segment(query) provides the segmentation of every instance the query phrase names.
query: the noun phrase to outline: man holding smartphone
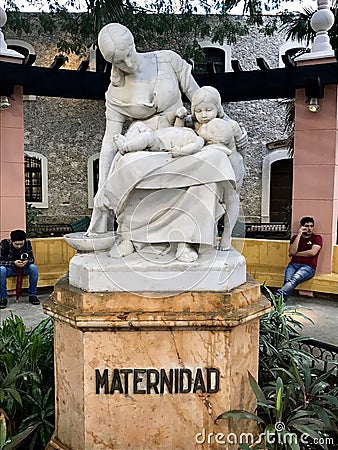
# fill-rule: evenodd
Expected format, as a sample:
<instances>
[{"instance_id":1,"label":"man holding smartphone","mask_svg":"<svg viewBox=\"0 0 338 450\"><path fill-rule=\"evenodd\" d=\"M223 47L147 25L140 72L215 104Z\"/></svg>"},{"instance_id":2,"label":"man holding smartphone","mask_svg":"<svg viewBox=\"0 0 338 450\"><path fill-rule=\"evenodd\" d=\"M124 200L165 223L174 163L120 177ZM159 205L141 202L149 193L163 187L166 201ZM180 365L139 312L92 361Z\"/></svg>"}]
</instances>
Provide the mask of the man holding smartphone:
<instances>
[{"instance_id":1,"label":"man holding smartphone","mask_svg":"<svg viewBox=\"0 0 338 450\"><path fill-rule=\"evenodd\" d=\"M29 275L29 289L28 287L29 302L34 305L39 305L40 302L37 296L38 269L34 262L34 256L31 243L26 237L26 234L24 230L13 230L10 234L10 239L3 239L0 243L0 309L6 308L8 302L7 287L7 277L17 275L17 269L22 269L23 275Z\"/></svg>"},{"instance_id":2,"label":"man holding smartphone","mask_svg":"<svg viewBox=\"0 0 338 450\"><path fill-rule=\"evenodd\" d=\"M314 223L314 219L311 217L303 217L300 222L300 228L297 234L290 239L289 255L291 260L285 271L284 284L275 294L276 299L282 294L285 301L287 300L294 288L303 282L310 279L315 275L319 253L323 245L321 236L313 233Z\"/></svg>"}]
</instances>

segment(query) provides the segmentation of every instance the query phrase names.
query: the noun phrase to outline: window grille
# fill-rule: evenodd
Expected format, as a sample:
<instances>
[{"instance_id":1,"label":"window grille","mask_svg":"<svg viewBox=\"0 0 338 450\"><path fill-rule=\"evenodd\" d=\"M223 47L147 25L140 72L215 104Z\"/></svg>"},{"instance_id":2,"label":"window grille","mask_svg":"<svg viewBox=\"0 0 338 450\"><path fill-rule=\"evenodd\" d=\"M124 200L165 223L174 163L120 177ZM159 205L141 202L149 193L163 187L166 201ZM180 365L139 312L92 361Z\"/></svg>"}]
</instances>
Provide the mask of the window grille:
<instances>
[{"instance_id":1,"label":"window grille","mask_svg":"<svg viewBox=\"0 0 338 450\"><path fill-rule=\"evenodd\" d=\"M24 159L25 173L25 198L26 202L42 202L42 162L39 158L31 156L25 155Z\"/></svg>"}]
</instances>

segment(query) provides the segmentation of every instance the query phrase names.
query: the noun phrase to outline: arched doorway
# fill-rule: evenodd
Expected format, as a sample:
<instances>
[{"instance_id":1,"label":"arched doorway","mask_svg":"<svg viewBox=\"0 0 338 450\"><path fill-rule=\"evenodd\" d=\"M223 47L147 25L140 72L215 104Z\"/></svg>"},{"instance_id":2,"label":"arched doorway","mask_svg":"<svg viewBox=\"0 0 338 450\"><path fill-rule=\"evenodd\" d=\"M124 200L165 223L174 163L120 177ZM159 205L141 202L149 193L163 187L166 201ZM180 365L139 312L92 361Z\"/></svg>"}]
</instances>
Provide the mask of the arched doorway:
<instances>
[{"instance_id":1,"label":"arched doorway","mask_svg":"<svg viewBox=\"0 0 338 450\"><path fill-rule=\"evenodd\" d=\"M276 149L264 157L262 167L262 188L261 211L261 222L264 223L285 221L285 214L283 214L290 203L291 206L292 192L293 166L293 160L290 156L287 149ZM277 218L282 216L284 217L281 221Z\"/></svg>"},{"instance_id":2,"label":"arched doorway","mask_svg":"<svg viewBox=\"0 0 338 450\"><path fill-rule=\"evenodd\" d=\"M291 207L292 201L293 162L291 158L283 159L275 161L271 164L270 191L270 222L285 222L290 220Z\"/></svg>"}]
</instances>

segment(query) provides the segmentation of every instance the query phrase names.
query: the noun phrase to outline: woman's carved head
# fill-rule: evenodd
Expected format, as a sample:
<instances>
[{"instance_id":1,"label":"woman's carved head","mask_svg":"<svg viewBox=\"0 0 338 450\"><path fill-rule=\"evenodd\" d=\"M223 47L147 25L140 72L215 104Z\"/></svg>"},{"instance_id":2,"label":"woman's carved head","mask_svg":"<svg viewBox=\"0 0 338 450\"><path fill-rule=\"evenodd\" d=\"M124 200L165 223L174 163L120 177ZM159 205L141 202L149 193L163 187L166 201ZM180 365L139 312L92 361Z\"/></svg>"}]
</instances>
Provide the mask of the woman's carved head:
<instances>
[{"instance_id":1,"label":"woman's carved head","mask_svg":"<svg viewBox=\"0 0 338 450\"><path fill-rule=\"evenodd\" d=\"M103 27L99 33L98 38L98 46L104 58L113 65L112 74L112 82L116 81L118 85L119 79L124 76L119 72L128 73L132 73L136 71L138 67L138 59L133 36L129 29L118 23L110 23Z\"/></svg>"},{"instance_id":2,"label":"woman's carved head","mask_svg":"<svg viewBox=\"0 0 338 450\"><path fill-rule=\"evenodd\" d=\"M100 31L98 37L98 45L101 52L103 56L108 62L113 63L116 57L116 53L126 50L129 46L134 46L134 41L133 36L129 29L122 25L118 23L111 23L104 26Z\"/></svg>"}]
</instances>

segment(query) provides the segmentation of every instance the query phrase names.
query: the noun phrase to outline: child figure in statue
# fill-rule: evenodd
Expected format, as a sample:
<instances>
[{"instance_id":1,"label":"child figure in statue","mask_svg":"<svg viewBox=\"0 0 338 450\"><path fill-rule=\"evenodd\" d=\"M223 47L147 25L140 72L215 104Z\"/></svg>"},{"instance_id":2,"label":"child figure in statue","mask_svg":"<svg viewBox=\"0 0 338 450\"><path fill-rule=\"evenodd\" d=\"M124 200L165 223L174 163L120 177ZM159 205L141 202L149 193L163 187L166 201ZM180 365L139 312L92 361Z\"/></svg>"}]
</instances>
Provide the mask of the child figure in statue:
<instances>
[{"instance_id":1,"label":"child figure in statue","mask_svg":"<svg viewBox=\"0 0 338 450\"><path fill-rule=\"evenodd\" d=\"M203 138L207 144L214 144L222 147L226 154L228 155L236 177L236 190L229 183L223 192L223 197L221 202L225 212L224 221L224 229L220 243L216 246L220 250L229 250L231 246L231 234L239 214L239 198L238 193L243 182L245 171L243 159L241 154L237 150L241 145L245 146L247 141L247 137L243 138L243 131L238 123L225 115L221 102L221 98L219 92L214 88L210 86L204 86L196 91L193 96L191 105L192 113L190 121L197 134Z\"/></svg>"},{"instance_id":2,"label":"child figure in statue","mask_svg":"<svg viewBox=\"0 0 338 450\"><path fill-rule=\"evenodd\" d=\"M198 134L202 137L203 131L203 126L215 118L220 118L230 125L232 130L232 138L225 144L231 151L230 160L236 175L236 185L238 192L242 185L244 177L245 171L242 155L237 150L241 150L247 146L247 135L244 129L240 127L237 121L230 119L225 113L221 103L221 98L219 92L211 86L203 86L194 93L191 104L192 113L190 119L190 123L192 120L192 126ZM221 143L220 141L213 143ZM229 132L224 131L228 134Z\"/></svg>"}]
</instances>

